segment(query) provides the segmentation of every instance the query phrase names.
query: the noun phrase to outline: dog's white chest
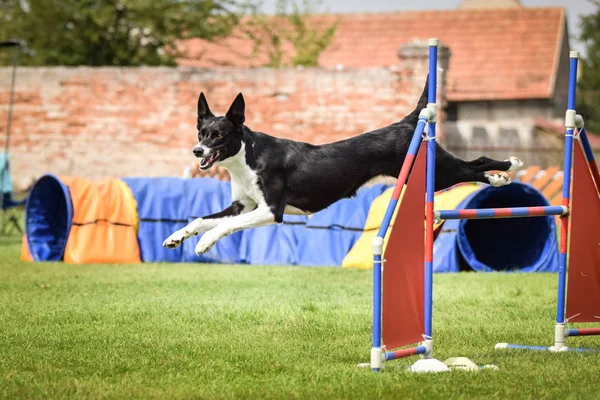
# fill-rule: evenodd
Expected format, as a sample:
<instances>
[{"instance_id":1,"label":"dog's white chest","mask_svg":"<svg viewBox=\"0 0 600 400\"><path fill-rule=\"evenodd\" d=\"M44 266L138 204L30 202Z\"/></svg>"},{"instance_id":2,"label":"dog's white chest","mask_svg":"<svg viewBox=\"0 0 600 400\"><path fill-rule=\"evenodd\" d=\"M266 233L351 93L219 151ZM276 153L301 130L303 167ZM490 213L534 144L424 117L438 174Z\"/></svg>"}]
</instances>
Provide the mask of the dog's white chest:
<instances>
[{"instance_id":1,"label":"dog's white chest","mask_svg":"<svg viewBox=\"0 0 600 400\"><path fill-rule=\"evenodd\" d=\"M255 172L248 168L244 174L238 175L230 171L231 175L231 187L233 200L241 200L248 198L252 200L257 204L264 204L265 200L264 195L258 184L258 178Z\"/></svg>"},{"instance_id":2,"label":"dog's white chest","mask_svg":"<svg viewBox=\"0 0 600 400\"><path fill-rule=\"evenodd\" d=\"M245 144L242 144L240 151L234 156L222 161L223 162L218 163L229 171L231 178L232 199L235 201L239 201L250 200L256 204L265 204L266 202L263 192L258 184L258 177L255 171L250 168L246 162L245 157Z\"/></svg>"}]
</instances>

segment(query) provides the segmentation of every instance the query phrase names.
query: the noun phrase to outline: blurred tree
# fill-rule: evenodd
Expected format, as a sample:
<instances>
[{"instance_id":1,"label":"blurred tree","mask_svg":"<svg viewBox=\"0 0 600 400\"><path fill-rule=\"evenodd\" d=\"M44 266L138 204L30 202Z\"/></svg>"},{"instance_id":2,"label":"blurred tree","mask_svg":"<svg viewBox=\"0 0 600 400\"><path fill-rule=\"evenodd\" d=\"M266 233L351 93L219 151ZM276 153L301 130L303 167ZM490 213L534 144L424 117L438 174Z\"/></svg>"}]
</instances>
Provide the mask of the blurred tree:
<instances>
[{"instance_id":1,"label":"blurred tree","mask_svg":"<svg viewBox=\"0 0 600 400\"><path fill-rule=\"evenodd\" d=\"M321 1L315 0L301 0L300 4L295 0L277 0L275 16L267 16L256 13L242 27L242 32L253 42L253 54L265 53L269 59L264 66L276 68L290 66L317 66L319 56L331 44L337 28L338 20L328 24L326 18L317 19L311 18ZM284 48L292 48L291 56L287 58Z\"/></svg>"},{"instance_id":2,"label":"blurred tree","mask_svg":"<svg viewBox=\"0 0 600 400\"><path fill-rule=\"evenodd\" d=\"M582 59L581 75L578 84L578 89L577 110L585 119L586 128L595 133L600 133L600 0L590 0L596 7L595 13L589 15L581 16L580 21L581 32L579 39L584 42L586 54Z\"/></svg>"},{"instance_id":3,"label":"blurred tree","mask_svg":"<svg viewBox=\"0 0 600 400\"><path fill-rule=\"evenodd\" d=\"M228 35L237 24L245 5L239 0L0 0L0 39L19 38L33 51L21 57L21 65L103 65L126 66L149 65L174 65L179 52L177 41L194 37L209 39ZM9 64L11 58L3 53L0 63Z\"/></svg>"}]
</instances>

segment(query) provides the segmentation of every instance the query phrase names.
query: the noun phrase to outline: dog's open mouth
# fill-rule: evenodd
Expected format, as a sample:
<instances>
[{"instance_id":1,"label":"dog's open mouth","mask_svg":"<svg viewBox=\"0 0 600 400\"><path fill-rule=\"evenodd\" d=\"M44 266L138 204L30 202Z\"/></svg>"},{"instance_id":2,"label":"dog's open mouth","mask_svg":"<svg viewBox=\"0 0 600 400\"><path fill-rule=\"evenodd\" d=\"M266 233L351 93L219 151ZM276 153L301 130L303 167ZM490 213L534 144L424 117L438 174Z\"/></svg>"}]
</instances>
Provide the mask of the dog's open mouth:
<instances>
[{"instance_id":1,"label":"dog's open mouth","mask_svg":"<svg viewBox=\"0 0 600 400\"><path fill-rule=\"evenodd\" d=\"M218 158L219 154L220 156L220 151L217 151L212 154L206 157L200 157L199 160L199 165L202 170L207 169L211 167Z\"/></svg>"}]
</instances>

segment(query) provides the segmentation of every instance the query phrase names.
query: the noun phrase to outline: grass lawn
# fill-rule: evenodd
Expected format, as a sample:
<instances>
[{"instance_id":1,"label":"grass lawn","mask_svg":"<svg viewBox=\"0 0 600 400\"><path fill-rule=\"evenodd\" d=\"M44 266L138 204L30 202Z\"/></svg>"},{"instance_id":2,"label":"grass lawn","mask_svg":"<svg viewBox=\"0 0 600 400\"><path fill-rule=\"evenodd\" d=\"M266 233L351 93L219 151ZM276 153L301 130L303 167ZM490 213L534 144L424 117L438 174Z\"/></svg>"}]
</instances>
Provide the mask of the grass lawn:
<instances>
[{"instance_id":1,"label":"grass lawn","mask_svg":"<svg viewBox=\"0 0 600 400\"><path fill-rule=\"evenodd\" d=\"M189 264L96 265L67 265L60 263L26 263L18 261L19 243L4 238L0 243L0 398L296 398L561 398L600 398L600 354L588 354L493 350L496 342L551 345L555 307L556 278L555 274L474 274L435 275L434 332L437 359L443 360L451 356L467 356L479 364L498 364L500 370L415 375L404 371L416 358L389 362L385 371L378 374L355 366L368 361L371 344L371 271L326 268L264 267ZM570 346L600 347L600 338L572 338Z\"/></svg>"}]
</instances>

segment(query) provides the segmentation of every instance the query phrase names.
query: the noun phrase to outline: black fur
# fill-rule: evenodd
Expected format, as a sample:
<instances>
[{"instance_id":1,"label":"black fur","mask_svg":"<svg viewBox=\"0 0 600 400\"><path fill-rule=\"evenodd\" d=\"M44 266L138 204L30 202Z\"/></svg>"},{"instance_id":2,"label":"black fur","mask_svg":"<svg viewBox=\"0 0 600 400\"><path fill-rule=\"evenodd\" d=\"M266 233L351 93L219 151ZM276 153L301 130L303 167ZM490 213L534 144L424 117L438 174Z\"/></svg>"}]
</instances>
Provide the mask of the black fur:
<instances>
[{"instance_id":1,"label":"black fur","mask_svg":"<svg viewBox=\"0 0 600 400\"><path fill-rule=\"evenodd\" d=\"M203 93L198 100L198 137L200 144L220 153L206 168L238 153L243 140L246 151L246 162L258 177L258 183L277 222L281 222L286 205L311 213L324 209L338 200L354 195L357 189L372 178L380 175L397 177L404 160L421 111L427 105L427 84L414 111L400 121L389 126L344 140L324 145L316 145L279 138L253 131L244 125L245 105L241 92L236 98L225 117L215 117L210 110ZM474 181L489 183L483 172L493 170L507 171L512 165L510 161L497 161L484 157L467 162L457 158L436 144L436 173L435 190L441 190L461 182ZM232 207L220 213L203 218L214 218L226 215L237 215L246 210L235 203ZM197 157L201 156L201 151L194 150Z\"/></svg>"}]
</instances>

